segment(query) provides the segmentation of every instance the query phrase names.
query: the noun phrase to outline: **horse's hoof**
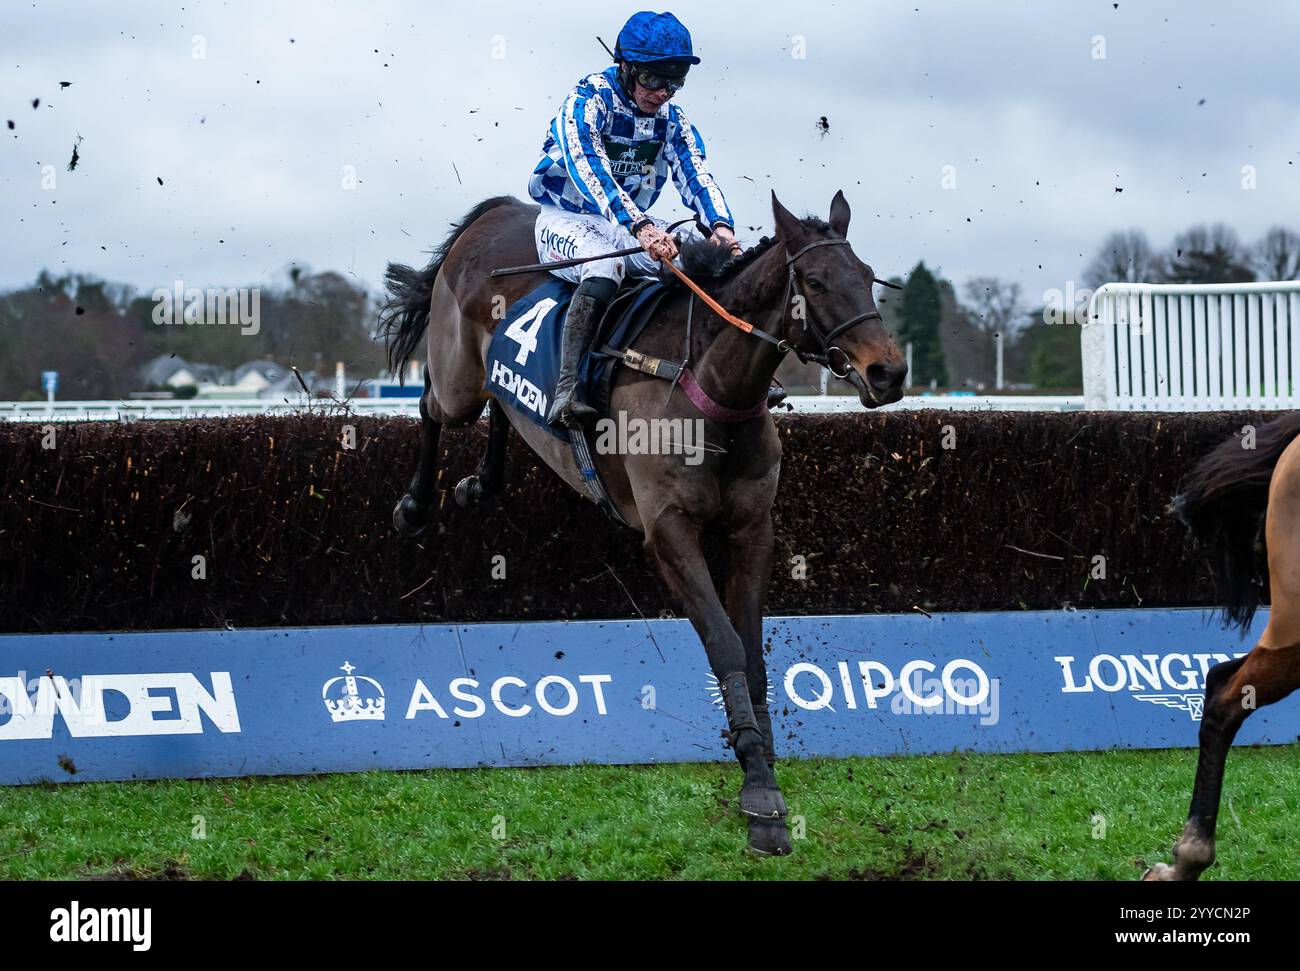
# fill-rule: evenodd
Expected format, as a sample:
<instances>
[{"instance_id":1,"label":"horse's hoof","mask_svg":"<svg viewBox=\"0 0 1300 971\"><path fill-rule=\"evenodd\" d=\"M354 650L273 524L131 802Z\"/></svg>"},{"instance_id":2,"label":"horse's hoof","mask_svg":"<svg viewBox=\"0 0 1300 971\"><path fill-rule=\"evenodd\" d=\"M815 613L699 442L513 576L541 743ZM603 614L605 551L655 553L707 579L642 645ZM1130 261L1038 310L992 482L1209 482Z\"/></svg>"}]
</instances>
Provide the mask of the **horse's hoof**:
<instances>
[{"instance_id":1,"label":"horse's hoof","mask_svg":"<svg viewBox=\"0 0 1300 971\"><path fill-rule=\"evenodd\" d=\"M395 506L393 512L393 527L401 538L416 538L423 534L428 528L429 508L418 503L408 494L401 498Z\"/></svg>"},{"instance_id":2,"label":"horse's hoof","mask_svg":"<svg viewBox=\"0 0 1300 971\"><path fill-rule=\"evenodd\" d=\"M483 497L483 488L479 476L473 475L464 478L458 482L454 490L454 498L458 506L462 508L467 508L478 503Z\"/></svg>"},{"instance_id":3,"label":"horse's hoof","mask_svg":"<svg viewBox=\"0 0 1300 971\"><path fill-rule=\"evenodd\" d=\"M748 847L751 852L764 856L787 856L793 851L787 827L782 819L761 819L751 818L748 822Z\"/></svg>"},{"instance_id":4,"label":"horse's hoof","mask_svg":"<svg viewBox=\"0 0 1300 971\"><path fill-rule=\"evenodd\" d=\"M754 819L779 819L788 815L788 809L780 789L774 785L769 787L761 787L753 785L742 786L740 797L740 809L743 814Z\"/></svg>"}]
</instances>

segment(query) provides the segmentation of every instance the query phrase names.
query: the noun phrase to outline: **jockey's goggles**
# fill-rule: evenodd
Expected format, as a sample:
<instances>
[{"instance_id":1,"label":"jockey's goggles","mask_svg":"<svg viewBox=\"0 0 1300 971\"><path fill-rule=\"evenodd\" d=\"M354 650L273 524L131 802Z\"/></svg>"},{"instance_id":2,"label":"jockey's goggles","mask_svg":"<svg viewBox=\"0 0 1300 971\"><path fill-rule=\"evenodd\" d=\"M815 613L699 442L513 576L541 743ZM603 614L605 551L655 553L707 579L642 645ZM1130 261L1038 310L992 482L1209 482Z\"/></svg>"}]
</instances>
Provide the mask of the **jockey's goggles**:
<instances>
[{"instance_id":1,"label":"jockey's goggles","mask_svg":"<svg viewBox=\"0 0 1300 971\"><path fill-rule=\"evenodd\" d=\"M662 75L650 69L638 69L633 72L634 80L644 88L651 91L663 89L667 89L670 94L674 94L684 86L686 78L685 74L677 75Z\"/></svg>"}]
</instances>

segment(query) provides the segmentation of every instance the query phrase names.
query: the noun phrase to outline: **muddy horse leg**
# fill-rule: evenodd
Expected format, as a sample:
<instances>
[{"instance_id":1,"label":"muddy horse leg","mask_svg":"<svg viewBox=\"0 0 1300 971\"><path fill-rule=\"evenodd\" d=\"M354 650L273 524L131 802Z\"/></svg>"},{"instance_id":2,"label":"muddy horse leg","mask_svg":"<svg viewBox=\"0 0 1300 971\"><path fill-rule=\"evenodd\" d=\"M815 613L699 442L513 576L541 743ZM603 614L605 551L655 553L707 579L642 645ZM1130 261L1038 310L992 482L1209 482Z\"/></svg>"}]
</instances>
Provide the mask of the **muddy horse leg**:
<instances>
[{"instance_id":1,"label":"muddy horse leg","mask_svg":"<svg viewBox=\"0 0 1300 971\"><path fill-rule=\"evenodd\" d=\"M509 422L499 401L493 397L489 405L489 426L487 446L475 474L464 478L455 487L454 496L458 506L467 507L476 504L487 496L499 493L504 485Z\"/></svg>"},{"instance_id":2,"label":"muddy horse leg","mask_svg":"<svg viewBox=\"0 0 1300 971\"><path fill-rule=\"evenodd\" d=\"M432 395L428 366L424 370L424 390L419 403L422 435L417 469L406 494L398 502L393 511L393 526L401 537L417 537L426 529L433 510L433 501L436 495L438 454L442 424L436 402Z\"/></svg>"},{"instance_id":3,"label":"muddy horse leg","mask_svg":"<svg viewBox=\"0 0 1300 971\"><path fill-rule=\"evenodd\" d=\"M1207 673L1205 701L1199 735L1200 749L1188 820L1174 850L1174 865L1156 864L1143 877L1149 880L1194 880L1215 860L1215 833L1227 755L1239 728L1254 710L1282 699L1300 685L1300 644L1286 648L1265 648L1266 638L1246 656L1216 665Z\"/></svg>"},{"instance_id":4,"label":"muddy horse leg","mask_svg":"<svg viewBox=\"0 0 1300 971\"><path fill-rule=\"evenodd\" d=\"M780 856L791 851L784 819L786 807L773 773L765 757L765 742L754 714L745 647L727 615L713 585L700 543L700 526L679 510L669 509L650 519L646 542L671 590L679 598L704 646L711 669L718 680L726 708L732 745L745 772L739 807L747 817L760 822L750 827L749 847L757 853Z\"/></svg>"},{"instance_id":5,"label":"muddy horse leg","mask_svg":"<svg viewBox=\"0 0 1300 971\"><path fill-rule=\"evenodd\" d=\"M774 741L767 704L768 685L762 638L762 609L770 582L774 538L770 515L764 514L743 525L733 526L728 535L730 561L725 593L726 610L746 652L746 672L756 717L764 736L766 761L771 765L775 762Z\"/></svg>"},{"instance_id":6,"label":"muddy horse leg","mask_svg":"<svg viewBox=\"0 0 1300 971\"><path fill-rule=\"evenodd\" d=\"M766 663L763 650L762 611L770 581L774 539L770 514L765 510L746 522L732 526L727 537L731 554L725 592L726 611L745 649L747 682L755 718L763 738L763 757L770 769L775 763L774 738L767 698L768 686ZM749 817L751 844L756 838L781 847L780 853L790 853L789 837L783 820L787 812L784 800L778 788L775 795L781 817L775 820ZM770 830L766 834L754 832L762 829Z\"/></svg>"}]
</instances>

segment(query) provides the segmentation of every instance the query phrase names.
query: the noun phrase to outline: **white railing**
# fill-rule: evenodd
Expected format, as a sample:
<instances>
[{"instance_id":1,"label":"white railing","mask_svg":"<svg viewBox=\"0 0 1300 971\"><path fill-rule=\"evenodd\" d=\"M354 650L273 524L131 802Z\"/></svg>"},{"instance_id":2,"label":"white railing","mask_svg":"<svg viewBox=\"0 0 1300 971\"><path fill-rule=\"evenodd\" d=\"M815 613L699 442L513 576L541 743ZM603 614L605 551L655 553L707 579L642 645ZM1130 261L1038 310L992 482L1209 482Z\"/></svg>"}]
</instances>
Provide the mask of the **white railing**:
<instances>
[{"instance_id":1,"label":"white railing","mask_svg":"<svg viewBox=\"0 0 1300 971\"><path fill-rule=\"evenodd\" d=\"M1300 407L1300 281L1207 285L1107 283L1092 294L1081 338L1085 405L1091 410L1191 411L1237 409L1282 409Z\"/></svg>"},{"instance_id":2,"label":"white railing","mask_svg":"<svg viewBox=\"0 0 1300 971\"><path fill-rule=\"evenodd\" d=\"M325 399L249 399L205 400L193 399L73 401L39 402L0 402L0 420L22 421L175 419L225 417L244 415L289 414L307 411L338 413L346 410L363 415L405 415L418 417L418 398L356 398L343 405Z\"/></svg>"},{"instance_id":3,"label":"white railing","mask_svg":"<svg viewBox=\"0 0 1300 971\"><path fill-rule=\"evenodd\" d=\"M909 393L900 401L884 407L883 411L931 409L985 411L1078 411L1083 409L1083 396L995 395L927 395L919 393ZM856 395L810 396L792 396L786 399L796 413L861 413L865 411ZM778 412L785 411L784 402Z\"/></svg>"},{"instance_id":4,"label":"white railing","mask_svg":"<svg viewBox=\"0 0 1300 971\"><path fill-rule=\"evenodd\" d=\"M220 401L187 400L126 401L0 402L0 420L37 422L75 420L141 420L204 418L270 414L291 414L306 410L305 401L254 399L236 399ZM908 410L932 408L952 410L1016 411L1077 411L1083 408L1083 396L979 396L910 394L885 410ZM793 395L786 399L796 413L859 413L864 411L856 395ZM365 398L348 401L346 408L353 414L366 415L418 417L418 398ZM328 413L342 413L345 407L317 399L311 405L312 411ZM778 413L787 412L783 404Z\"/></svg>"}]
</instances>

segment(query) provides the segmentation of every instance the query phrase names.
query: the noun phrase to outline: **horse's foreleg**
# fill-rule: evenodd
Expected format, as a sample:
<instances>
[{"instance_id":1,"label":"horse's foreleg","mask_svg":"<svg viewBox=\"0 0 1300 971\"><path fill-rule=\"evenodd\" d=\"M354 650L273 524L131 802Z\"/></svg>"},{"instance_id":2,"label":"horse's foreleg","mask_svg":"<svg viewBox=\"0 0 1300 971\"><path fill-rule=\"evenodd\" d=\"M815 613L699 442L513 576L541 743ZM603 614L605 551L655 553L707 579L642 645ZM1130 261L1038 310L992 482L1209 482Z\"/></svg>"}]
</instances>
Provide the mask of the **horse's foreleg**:
<instances>
[{"instance_id":1,"label":"horse's foreleg","mask_svg":"<svg viewBox=\"0 0 1300 971\"><path fill-rule=\"evenodd\" d=\"M504 486L509 424L502 406L496 398L491 398L489 405L489 426L487 447L474 475L462 479L455 488L455 499L459 506L467 507L477 503L487 496L499 493Z\"/></svg>"},{"instance_id":2,"label":"horse's foreleg","mask_svg":"<svg viewBox=\"0 0 1300 971\"><path fill-rule=\"evenodd\" d=\"M755 718L763 738L763 755L770 772L775 762L774 736L768 704L768 678L763 648L762 625L763 607L770 582L773 551L773 531L770 514L765 510L750 521L731 528L728 537L731 554L725 592L727 613L745 648L747 680ZM782 854L790 852L789 836L784 821L787 810L773 772L772 786L776 788L780 816L777 820L753 818L749 820L751 846L768 845L778 847L774 852Z\"/></svg>"},{"instance_id":3,"label":"horse's foreleg","mask_svg":"<svg viewBox=\"0 0 1300 971\"><path fill-rule=\"evenodd\" d=\"M1245 657L1215 665L1207 674L1205 700L1199 736L1200 749L1188 820L1174 850L1174 865L1156 864L1143 877L1150 880L1194 880L1215 860L1215 836L1226 758L1237 732L1248 716L1259 707L1277 702L1300 685L1300 645L1287 648L1272 648L1257 646Z\"/></svg>"},{"instance_id":4,"label":"horse's foreleg","mask_svg":"<svg viewBox=\"0 0 1300 971\"><path fill-rule=\"evenodd\" d=\"M704 646L711 667L719 683L727 714L731 743L745 771L740 803L741 811L751 819L749 846L758 853L779 855L791 852L783 816L788 812L773 773L764 756L765 743L754 712L747 672L748 664L745 647L727 615L713 585L700 543L700 528L683 513L671 510L649 518L646 542L671 590L679 598Z\"/></svg>"},{"instance_id":5,"label":"horse's foreleg","mask_svg":"<svg viewBox=\"0 0 1300 971\"><path fill-rule=\"evenodd\" d=\"M419 407L421 419L421 444L416 472L408 488L408 493L402 497L394 508L393 523L398 534L404 537L417 536L426 529L433 510L433 501L437 492L438 454L442 424L432 394L429 372L427 366L424 371L424 388Z\"/></svg>"},{"instance_id":6,"label":"horse's foreleg","mask_svg":"<svg viewBox=\"0 0 1300 971\"><path fill-rule=\"evenodd\" d=\"M751 521L733 527L728 534L730 561L725 593L726 609L731 622L740 637L746 653L746 673L756 719L764 736L765 757L769 765L775 762L774 740L767 700L768 682L762 635L763 606L770 583L774 538L770 514L765 512Z\"/></svg>"}]
</instances>

